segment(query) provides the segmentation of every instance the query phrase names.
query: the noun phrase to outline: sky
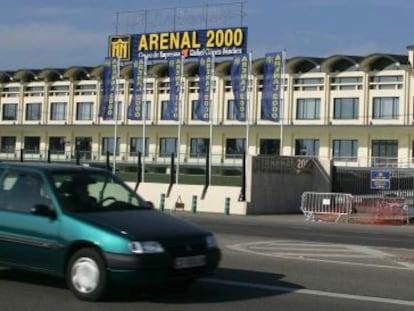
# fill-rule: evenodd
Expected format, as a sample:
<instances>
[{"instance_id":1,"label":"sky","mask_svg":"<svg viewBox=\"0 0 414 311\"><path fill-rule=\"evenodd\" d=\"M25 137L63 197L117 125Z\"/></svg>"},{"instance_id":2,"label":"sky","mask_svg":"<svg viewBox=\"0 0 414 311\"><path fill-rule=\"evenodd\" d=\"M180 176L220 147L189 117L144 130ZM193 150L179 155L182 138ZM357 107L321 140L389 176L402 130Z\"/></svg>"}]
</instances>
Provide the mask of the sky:
<instances>
[{"instance_id":1,"label":"sky","mask_svg":"<svg viewBox=\"0 0 414 311\"><path fill-rule=\"evenodd\" d=\"M212 28L242 25L248 28L248 48L252 53L254 59L263 57L265 53L285 50L288 59L296 56L327 57L338 54L345 55L366 56L373 53L383 53L407 55L407 47L414 44L413 20L414 0L247 0L242 2L235 0L224 1L202 0L154 0L148 1L140 0L13 0L2 6L0 13L0 71L12 71L23 69L67 68L74 66L97 66L102 64L108 50L108 37L117 33L139 33L155 31L171 31L174 24L170 12L177 12L178 19L190 25L186 30ZM210 12L208 17L197 18L196 13L203 10ZM147 23L136 20L145 13L149 16ZM182 17L180 13L186 13L194 12L193 16Z\"/></svg>"}]
</instances>

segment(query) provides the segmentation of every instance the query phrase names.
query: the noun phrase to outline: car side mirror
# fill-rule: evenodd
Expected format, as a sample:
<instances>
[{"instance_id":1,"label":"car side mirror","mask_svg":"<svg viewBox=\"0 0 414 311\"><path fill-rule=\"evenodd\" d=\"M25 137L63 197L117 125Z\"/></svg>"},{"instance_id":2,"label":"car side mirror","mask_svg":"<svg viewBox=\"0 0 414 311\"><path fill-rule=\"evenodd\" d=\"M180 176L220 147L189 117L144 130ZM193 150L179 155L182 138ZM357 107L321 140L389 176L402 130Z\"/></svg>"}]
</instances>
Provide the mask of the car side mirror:
<instances>
[{"instance_id":1,"label":"car side mirror","mask_svg":"<svg viewBox=\"0 0 414 311\"><path fill-rule=\"evenodd\" d=\"M51 209L49 205L45 204L35 204L31 209L31 214L48 217L52 219L56 219L57 216L55 210Z\"/></svg>"},{"instance_id":2,"label":"car side mirror","mask_svg":"<svg viewBox=\"0 0 414 311\"><path fill-rule=\"evenodd\" d=\"M146 201L148 207L152 209L155 209L154 203L151 201Z\"/></svg>"}]
</instances>

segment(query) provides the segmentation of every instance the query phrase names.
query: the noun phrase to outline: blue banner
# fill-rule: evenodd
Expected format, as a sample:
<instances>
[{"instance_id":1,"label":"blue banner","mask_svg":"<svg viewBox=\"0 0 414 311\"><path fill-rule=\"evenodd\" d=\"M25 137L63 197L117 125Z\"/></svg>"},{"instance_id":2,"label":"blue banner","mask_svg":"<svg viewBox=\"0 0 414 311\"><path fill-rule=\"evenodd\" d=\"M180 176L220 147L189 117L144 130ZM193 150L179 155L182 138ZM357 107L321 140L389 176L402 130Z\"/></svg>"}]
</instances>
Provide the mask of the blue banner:
<instances>
[{"instance_id":1,"label":"blue banner","mask_svg":"<svg viewBox=\"0 0 414 311\"><path fill-rule=\"evenodd\" d=\"M116 90L118 63L116 57L105 57L103 76L103 86L101 103L99 116L106 120L113 120L114 118L115 96Z\"/></svg>"},{"instance_id":2,"label":"blue banner","mask_svg":"<svg viewBox=\"0 0 414 311\"><path fill-rule=\"evenodd\" d=\"M199 62L199 99L195 108L194 113L196 120L209 121L210 119L210 113L211 91L212 87L211 83L213 66L214 66L213 61L213 57L210 55L200 57Z\"/></svg>"},{"instance_id":3,"label":"blue banner","mask_svg":"<svg viewBox=\"0 0 414 311\"><path fill-rule=\"evenodd\" d=\"M181 57L177 57L175 58L170 58L168 61L168 67L170 83L170 97L169 101L168 106L164 112L163 120L179 120L179 115L180 93L181 71Z\"/></svg>"},{"instance_id":4,"label":"blue banner","mask_svg":"<svg viewBox=\"0 0 414 311\"><path fill-rule=\"evenodd\" d=\"M131 101L130 105L128 109L128 119L135 120L142 120L146 117L143 114L143 103L144 81L144 75L146 63L144 58L141 58L134 60L132 65L133 67L133 89Z\"/></svg>"},{"instance_id":5,"label":"blue banner","mask_svg":"<svg viewBox=\"0 0 414 311\"><path fill-rule=\"evenodd\" d=\"M280 107L281 87L282 59L282 52L277 52L275 53L267 53L265 57L264 69L263 76L263 88L261 104L261 119L264 120L276 121L276 122L280 121Z\"/></svg>"},{"instance_id":6,"label":"blue banner","mask_svg":"<svg viewBox=\"0 0 414 311\"><path fill-rule=\"evenodd\" d=\"M249 68L249 58L248 54L244 54L239 56L235 56L233 59L233 63L231 69L231 79L232 87L234 95L234 119L240 121L246 121L247 105L248 80Z\"/></svg>"}]
</instances>

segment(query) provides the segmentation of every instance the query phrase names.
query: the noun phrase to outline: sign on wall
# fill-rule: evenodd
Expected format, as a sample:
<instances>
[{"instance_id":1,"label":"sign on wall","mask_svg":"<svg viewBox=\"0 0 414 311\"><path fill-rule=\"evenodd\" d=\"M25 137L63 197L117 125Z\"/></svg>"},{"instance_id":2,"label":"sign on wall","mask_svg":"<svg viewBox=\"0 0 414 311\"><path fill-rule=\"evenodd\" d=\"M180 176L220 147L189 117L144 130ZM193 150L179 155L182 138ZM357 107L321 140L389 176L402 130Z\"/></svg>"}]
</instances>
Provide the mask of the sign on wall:
<instances>
[{"instance_id":1,"label":"sign on wall","mask_svg":"<svg viewBox=\"0 0 414 311\"><path fill-rule=\"evenodd\" d=\"M162 32L109 36L109 49L108 53L110 57L119 57L121 61L128 61L145 55L150 59L162 59L181 56L188 57L199 57L207 55L224 56L230 56L239 55L247 52L247 27L238 27L234 28L224 28L184 31Z\"/></svg>"},{"instance_id":2,"label":"sign on wall","mask_svg":"<svg viewBox=\"0 0 414 311\"><path fill-rule=\"evenodd\" d=\"M391 185L391 172L389 171L385 171L379 170L381 171L376 170L372 170L370 176L371 174L371 180L370 185L371 189L384 189L389 190Z\"/></svg>"}]
</instances>

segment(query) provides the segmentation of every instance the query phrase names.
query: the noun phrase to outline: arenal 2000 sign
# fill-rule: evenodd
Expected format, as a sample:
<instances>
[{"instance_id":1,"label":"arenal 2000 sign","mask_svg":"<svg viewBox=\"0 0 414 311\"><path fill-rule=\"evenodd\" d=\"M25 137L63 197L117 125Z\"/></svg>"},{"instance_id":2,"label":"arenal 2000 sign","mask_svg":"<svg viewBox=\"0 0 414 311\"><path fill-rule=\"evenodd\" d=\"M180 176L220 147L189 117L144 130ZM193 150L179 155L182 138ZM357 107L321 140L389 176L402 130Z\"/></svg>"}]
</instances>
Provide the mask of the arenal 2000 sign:
<instances>
[{"instance_id":1,"label":"arenal 2000 sign","mask_svg":"<svg viewBox=\"0 0 414 311\"><path fill-rule=\"evenodd\" d=\"M247 47L247 28L241 27L237 28L231 28L209 29L188 31L166 32L113 36L109 37L109 56L114 57L118 56L122 60L127 61L137 57L145 55L149 58L161 58L182 55L183 51L186 51L185 57L197 56L212 53L218 56L223 55L234 55L246 53Z\"/></svg>"}]
</instances>

